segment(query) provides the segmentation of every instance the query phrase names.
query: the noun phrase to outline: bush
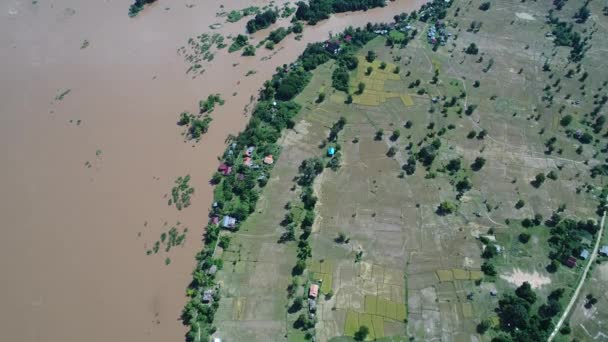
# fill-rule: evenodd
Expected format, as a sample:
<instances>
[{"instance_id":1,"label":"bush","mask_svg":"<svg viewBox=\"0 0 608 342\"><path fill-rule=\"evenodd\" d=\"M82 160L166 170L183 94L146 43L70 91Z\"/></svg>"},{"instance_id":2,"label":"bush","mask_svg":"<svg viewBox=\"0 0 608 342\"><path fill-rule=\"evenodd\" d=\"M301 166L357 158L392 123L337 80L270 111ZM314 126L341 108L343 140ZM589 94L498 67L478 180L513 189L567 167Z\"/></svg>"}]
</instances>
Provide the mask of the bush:
<instances>
[{"instance_id":1,"label":"bush","mask_svg":"<svg viewBox=\"0 0 608 342\"><path fill-rule=\"evenodd\" d=\"M256 48L252 45L247 45L244 49L242 55L245 56L255 56Z\"/></svg>"},{"instance_id":2,"label":"bush","mask_svg":"<svg viewBox=\"0 0 608 342\"><path fill-rule=\"evenodd\" d=\"M477 55L479 50L475 43L471 43L465 50L465 53L471 55Z\"/></svg>"},{"instance_id":3,"label":"bush","mask_svg":"<svg viewBox=\"0 0 608 342\"><path fill-rule=\"evenodd\" d=\"M571 115L566 115L560 120L560 124L565 127L569 125L572 122L573 118Z\"/></svg>"},{"instance_id":4,"label":"bush","mask_svg":"<svg viewBox=\"0 0 608 342\"><path fill-rule=\"evenodd\" d=\"M473 163L471 165L472 170L474 171L478 171L485 165L486 159L482 157L477 157Z\"/></svg>"},{"instance_id":5,"label":"bush","mask_svg":"<svg viewBox=\"0 0 608 342\"><path fill-rule=\"evenodd\" d=\"M253 33L259 30L264 29L268 27L276 22L278 15L277 11L269 10L259 13L252 19L248 21L246 27L249 34Z\"/></svg>"},{"instance_id":6,"label":"bush","mask_svg":"<svg viewBox=\"0 0 608 342\"><path fill-rule=\"evenodd\" d=\"M520 242L526 244L529 240L531 236L527 233L523 233L519 234L518 238Z\"/></svg>"},{"instance_id":7,"label":"bush","mask_svg":"<svg viewBox=\"0 0 608 342\"><path fill-rule=\"evenodd\" d=\"M491 3L489 2L485 2L483 3L479 6L479 8L480 10L485 11L489 10L491 6Z\"/></svg>"},{"instance_id":8,"label":"bush","mask_svg":"<svg viewBox=\"0 0 608 342\"><path fill-rule=\"evenodd\" d=\"M370 63L371 63L375 60L376 56L375 52L371 50L368 50L366 57L366 60Z\"/></svg>"}]
</instances>

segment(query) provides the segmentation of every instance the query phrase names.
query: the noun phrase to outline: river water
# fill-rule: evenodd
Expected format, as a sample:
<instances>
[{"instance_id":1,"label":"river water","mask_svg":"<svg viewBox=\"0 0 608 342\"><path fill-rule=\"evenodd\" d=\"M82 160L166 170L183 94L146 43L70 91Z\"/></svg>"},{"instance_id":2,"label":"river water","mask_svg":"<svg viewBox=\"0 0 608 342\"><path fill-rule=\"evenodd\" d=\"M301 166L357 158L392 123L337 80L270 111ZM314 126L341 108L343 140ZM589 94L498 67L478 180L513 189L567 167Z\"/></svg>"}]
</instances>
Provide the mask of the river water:
<instances>
[{"instance_id":1,"label":"river water","mask_svg":"<svg viewBox=\"0 0 608 342\"><path fill-rule=\"evenodd\" d=\"M33 1L1 0L0 5L0 136L2 246L0 250L2 289L0 296L0 341L70 342L75 341L181 341L186 330L178 319L185 301L184 290L189 283L213 192L208 183L229 134L237 134L248 123L244 108L278 66L295 60L308 42L326 39L329 32L339 32L348 25L359 26L371 22L390 21L395 14L420 7L424 0L395 1L385 8L336 16L313 27L306 27L301 42L288 37L271 52L261 48L256 57L240 57L238 53L218 52L204 74L195 78L185 72L189 65L176 52L189 38L205 32L218 32L225 35L243 32L246 19L212 31L208 25L225 21L215 13L253 5L264 6L267 1L161 0L132 19L127 16L130 0L79 1L75 0ZM176 124L180 111L196 111L198 101L211 93L221 93L227 104L214 110L211 128L198 144L185 143ZM178 222L189 229L185 245L157 255L146 256L146 252L165 230ZM195 190L191 206L181 211L166 204L175 178L190 173ZM165 256L172 258L169 267L164 264ZM244 76L250 69L258 72L248 77ZM61 101L55 97L69 89ZM269 29L254 35L263 38Z\"/></svg>"}]
</instances>

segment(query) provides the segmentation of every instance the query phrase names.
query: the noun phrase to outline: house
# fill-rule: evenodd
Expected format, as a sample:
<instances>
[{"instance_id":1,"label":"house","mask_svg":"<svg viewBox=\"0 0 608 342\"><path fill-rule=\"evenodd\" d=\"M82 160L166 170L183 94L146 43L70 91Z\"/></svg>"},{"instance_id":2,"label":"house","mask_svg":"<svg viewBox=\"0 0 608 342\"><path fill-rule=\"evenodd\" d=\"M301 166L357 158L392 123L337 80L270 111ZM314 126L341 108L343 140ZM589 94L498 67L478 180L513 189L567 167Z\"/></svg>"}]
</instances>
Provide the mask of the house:
<instances>
[{"instance_id":1,"label":"house","mask_svg":"<svg viewBox=\"0 0 608 342\"><path fill-rule=\"evenodd\" d=\"M248 157L245 157L243 160L243 165L250 167L253 165L253 161L252 158Z\"/></svg>"},{"instance_id":2,"label":"house","mask_svg":"<svg viewBox=\"0 0 608 342\"><path fill-rule=\"evenodd\" d=\"M340 42L337 40L333 41L326 41L325 44L325 49L330 53L335 54L339 53L341 49L340 46Z\"/></svg>"},{"instance_id":3,"label":"house","mask_svg":"<svg viewBox=\"0 0 608 342\"><path fill-rule=\"evenodd\" d=\"M333 157L335 153L335 148L333 147L329 147L327 152L328 156Z\"/></svg>"},{"instance_id":4,"label":"house","mask_svg":"<svg viewBox=\"0 0 608 342\"><path fill-rule=\"evenodd\" d=\"M215 225L219 224L219 217L217 216L213 216L211 219L211 223Z\"/></svg>"},{"instance_id":5,"label":"house","mask_svg":"<svg viewBox=\"0 0 608 342\"><path fill-rule=\"evenodd\" d=\"M221 342L223 341L219 338L217 337L213 339L213 342Z\"/></svg>"},{"instance_id":6,"label":"house","mask_svg":"<svg viewBox=\"0 0 608 342\"><path fill-rule=\"evenodd\" d=\"M207 275L208 274L212 275L216 273L218 269L216 265L212 265L207 271Z\"/></svg>"},{"instance_id":7,"label":"house","mask_svg":"<svg viewBox=\"0 0 608 342\"><path fill-rule=\"evenodd\" d=\"M316 312L316 301L313 299L308 299L309 311L312 313Z\"/></svg>"},{"instance_id":8,"label":"house","mask_svg":"<svg viewBox=\"0 0 608 342\"><path fill-rule=\"evenodd\" d=\"M492 289L491 291L490 289L490 295L493 296L497 296L497 291L496 289Z\"/></svg>"},{"instance_id":9,"label":"house","mask_svg":"<svg viewBox=\"0 0 608 342\"><path fill-rule=\"evenodd\" d=\"M245 175L241 173L240 172L237 176L238 181L239 180L243 180L245 179Z\"/></svg>"},{"instance_id":10,"label":"house","mask_svg":"<svg viewBox=\"0 0 608 342\"><path fill-rule=\"evenodd\" d=\"M210 303L214 300L213 299L214 290L210 289L203 291L202 303Z\"/></svg>"},{"instance_id":11,"label":"house","mask_svg":"<svg viewBox=\"0 0 608 342\"><path fill-rule=\"evenodd\" d=\"M236 224L237 221L236 218L231 217L227 215L223 217L222 223L222 227L227 228L234 228Z\"/></svg>"},{"instance_id":12,"label":"house","mask_svg":"<svg viewBox=\"0 0 608 342\"><path fill-rule=\"evenodd\" d=\"M344 39L346 41L344 42L350 43L352 40L352 36L348 35L346 35Z\"/></svg>"},{"instance_id":13,"label":"house","mask_svg":"<svg viewBox=\"0 0 608 342\"><path fill-rule=\"evenodd\" d=\"M601 247L599 251L599 254L606 256L608 256L608 245L605 245Z\"/></svg>"},{"instance_id":14,"label":"house","mask_svg":"<svg viewBox=\"0 0 608 342\"><path fill-rule=\"evenodd\" d=\"M267 155L263 160L264 163L269 165L273 164L274 160L273 161L273 156L270 154L271 155Z\"/></svg>"},{"instance_id":15,"label":"house","mask_svg":"<svg viewBox=\"0 0 608 342\"><path fill-rule=\"evenodd\" d=\"M219 172L226 176L230 174L233 168L224 163L222 163L218 168L218 172Z\"/></svg>"},{"instance_id":16,"label":"house","mask_svg":"<svg viewBox=\"0 0 608 342\"><path fill-rule=\"evenodd\" d=\"M246 156L251 157L253 154L255 147L253 146L251 146L246 149L245 154Z\"/></svg>"},{"instance_id":17,"label":"house","mask_svg":"<svg viewBox=\"0 0 608 342\"><path fill-rule=\"evenodd\" d=\"M309 293L309 297L313 299L316 299L318 295L319 289L319 285L317 284L313 284L310 286Z\"/></svg>"},{"instance_id":18,"label":"house","mask_svg":"<svg viewBox=\"0 0 608 342\"><path fill-rule=\"evenodd\" d=\"M569 256L565 262L565 263L568 267L572 268L576 266L576 262L577 260L573 256Z\"/></svg>"},{"instance_id":19,"label":"house","mask_svg":"<svg viewBox=\"0 0 608 342\"><path fill-rule=\"evenodd\" d=\"M588 258L590 254L588 250L584 249L583 249L580 254L580 258L584 260L586 260Z\"/></svg>"}]
</instances>

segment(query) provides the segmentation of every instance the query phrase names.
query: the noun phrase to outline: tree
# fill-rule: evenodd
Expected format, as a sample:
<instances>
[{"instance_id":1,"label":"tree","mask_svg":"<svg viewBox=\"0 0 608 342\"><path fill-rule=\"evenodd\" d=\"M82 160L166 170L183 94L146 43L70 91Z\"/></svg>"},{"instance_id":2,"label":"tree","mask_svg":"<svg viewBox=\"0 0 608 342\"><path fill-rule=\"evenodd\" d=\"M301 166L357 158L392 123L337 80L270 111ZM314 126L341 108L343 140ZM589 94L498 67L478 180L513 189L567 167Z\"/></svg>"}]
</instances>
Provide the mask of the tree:
<instances>
[{"instance_id":1,"label":"tree","mask_svg":"<svg viewBox=\"0 0 608 342\"><path fill-rule=\"evenodd\" d=\"M545 179L545 175L542 173L540 173L536 175L535 178L531 183L535 188L538 188L544 183Z\"/></svg>"},{"instance_id":2,"label":"tree","mask_svg":"<svg viewBox=\"0 0 608 342\"><path fill-rule=\"evenodd\" d=\"M320 103L324 101L325 97L325 93L323 92L321 92L321 94L320 92L316 101L318 103Z\"/></svg>"},{"instance_id":3,"label":"tree","mask_svg":"<svg viewBox=\"0 0 608 342\"><path fill-rule=\"evenodd\" d=\"M381 62L380 67L380 69L384 70L385 69L386 69L387 64L385 62Z\"/></svg>"},{"instance_id":4,"label":"tree","mask_svg":"<svg viewBox=\"0 0 608 342\"><path fill-rule=\"evenodd\" d=\"M517 288L515 292L517 296L527 301L528 303L533 304L536 300L536 294L532 289L530 283L526 281L521 286Z\"/></svg>"},{"instance_id":5,"label":"tree","mask_svg":"<svg viewBox=\"0 0 608 342\"><path fill-rule=\"evenodd\" d=\"M474 171L478 171L485 165L486 159L482 157L477 157L471 165L471 169Z\"/></svg>"},{"instance_id":6,"label":"tree","mask_svg":"<svg viewBox=\"0 0 608 342\"><path fill-rule=\"evenodd\" d=\"M516 209L520 209L524 207L525 203L524 201L520 199L516 202L515 207Z\"/></svg>"},{"instance_id":7,"label":"tree","mask_svg":"<svg viewBox=\"0 0 608 342\"><path fill-rule=\"evenodd\" d=\"M296 264L292 270L292 275L301 275L306 267L306 262L303 260L298 260Z\"/></svg>"},{"instance_id":8,"label":"tree","mask_svg":"<svg viewBox=\"0 0 608 342\"><path fill-rule=\"evenodd\" d=\"M364 341L367 337L369 333L369 328L366 326L364 325L363 324L355 334L354 339L357 341Z\"/></svg>"},{"instance_id":9,"label":"tree","mask_svg":"<svg viewBox=\"0 0 608 342\"><path fill-rule=\"evenodd\" d=\"M387 154L385 154L389 157L392 157L396 155L397 149L393 146L391 146L387 152Z\"/></svg>"},{"instance_id":10,"label":"tree","mask_svg":"<svg viewBox=\"0 0 608 342\"><path fill-rule=\"evenodd\" d=\"M365 86L366 86L364 82L360 82L358 85L358 94L362 94L364 92L365 88Z\"/></svg>"},{"instance_id":11,"label":"tree","mask_svg":"<svg viewBox=\"0 0 608 342\"><path fill-rule=\"evenodd\" d=\"M522 299L509 294L499 301L499 306L498 311L501 325L504 330L509 332L517 329L524 330L528 327L529 315L529 308L530 306L528 302Z\"/></svg>"},{"instance_id":12,"label":"tree","mask_svg":"<svg viewBox=\"0 0 608 342\"><path fill-rule=\"evenodd\" d=\"M242 55L245 56L255 56L256 50L254 46L252 45L247 45L244 49Z\"/></svg>"},{"instance_id":13,"label":"tree","mask_svg":"<svg viewBox=\"0 0 608 342\"><path fill-rule=\"evenodd\" d=\"M530 237L531 237L529 233L524 233L526 232L519 234L518 238L521 243L525 244L529 241Z\"/></svg>"},{"instance_id":14,"label":"tree","mask_svg":"<svg viewBox=\"0 0 608 342\"><path fill-rule=\"evenodd\" d=\"M569 115L565 115L561 120L559 120L560 125L564 126L565 127L569 125L572 121L572 115L568 114Z\"/></svg>"},{"instance_id":15,"label":"tree","mask_svg":"<svg viewBox=\"0 0 608 342\"><path fill-rule=\"evenodd\" d=\"M446 201L442 201L444 202L441 202L437 209L437 214L442 215L452 214L456 209L456 207L452 202Z\"/></svg>"},{"instance_id":16,"label":"tree","mask_svg":"<svg viewBox=\"0 0 608 342\"><path fill-rule=\"evenodd\" d=\"M294 313L300 311L303 307L303 301L301 297L296 297L294 300L294 301L287 311L290 313Z\"/></svg>"},{"instance_id":17,"label":"tree","mask_svg":"<svg viewBox=\"0 0 608 342\"><path fill-rule=\"evenodd\" d=\"M370 66L368 66L366 70L366 75L369 75L367 76L371 75L372 71L373 73L373 68Z\"/></svg>"},{"instance_id":18,"label":"tree","mask_svg":"<svg viewBox=\"0 0 608 342\"><path fill-rule=\"evenodd\" d=\"M446 169L452 173L454 173L460 170L461 166L461 160L460 158L456 158L449 161L446 167Z\"/></svg>"},{"instance_id":19,"label":"tree","mask_svg":"<svg viewBox=\"0 0 608 342\"><path fill-rule=\"evenodd\" d=\"M549 172L546 177L552 180L557 180L558 178L557 173L553 170Z\"/></svg>"},{"instance_id":20,"label":"tree","mask_svg":"<svg viewBox=\"0 0 608 342\"><path fill-rule=\"evenodd\" d=\"M491 276L496 276L497 273L493 264L488 261L486 261L482 264L481 268L482 272L486 275Z\"/></svg>"},{"instance_id":21,"label":"tree","mask_svg":"<svg viewBox=\"0 0 608 342\"><path fill-rule=\"evenodd\" d=\"M478 88L480 86L480 82L481 81L477 80L473 83L473 87Z\"/></svg>"},{"instance_id":22,"label":"tree","mask_svg":"<svg viewBox=\"0 0 608 342\"><path fill-rule=\"evenodd\" d=\"M370 63L374 61L376 57L376 56L375 52L371 50L368 50L366 57L366 60Z\"/></svg>"},{"instance_id":23,"label":"tree","mask_svg":"<svg viewBox=\"0 0 608 342\"><path fill-rule=\"evenodd\" d=\"M465 53L471 55L477 55L479 50L476 44L475 43L471 43L465 50Z\"/></svg>"},{"instance_id":24,"label":"tree","mask_svg":"<svg viewBox=\"0 0 608 342\"><path fill-rule=\"evenodd\" d=\"M488 244L484 250L481 256L486 259L490 259L497 255L498 254L498 250L496 246L492 244Z\"/></svg>"},{"instance_id":25,"label":"tree","mask_svg":"<svg viewBox=\"0 0 608 342\"><path fill-rule=\"evenodd\" d=\"M345 101L346 104L351 104L353 102L353 98L351 94L349 94L348 93L347 98Z\"/></svg>"},{"instance_id":26,"label":"tree","mask_svg":"<svg viewBox=\"0 0 608 342\"><path fill-rule=\"evenodd\" d=\"M391 141L395 141L399 139L400 135L400 130L396 129L397 130L394 130L390 138Z\"/></svg>"},{"instance_id":27,"label":"tree","mask_svg":"<svg viewBox=\"0 0 608 342\"><path fill-rule=\"evenodd\" d=\"M341 233L337 234L339 235L333 240L337 243L341 244L346 242L347 238L345 234L341 232Z\"/></svg>"},{"instance_id":28,"label":"tree","mask_svg":"<svg viewBox=\"0 0 608 342\"><path fill-rule=\"evenodd\" d=\"M472 114L475 110L477 107L478 106L471 104L473 105L468 105L465 111L465 114L468 116L472 115Z\"/></svg>"},{"instance_id":29,"label":"tree","mask_svg":"<svg viewBox=\"0 0 608 342\"><path fill-rule=\"evenodd\" d=\"M485 11L489 10L491 6L491 3L489 2L485 2L483 3L479 6L479 8L480 10Z\"/></svg>"},{"instance_id":30,"label":"tree","mask_svg":"<svg viewBox=\"0 0 608 342\"><path fill-rule=\"evenodd\" d=\"M375 136L374 140L378 141L382 140L384 132L383 129L379 129L375 134Z\"/></svg>"},{"instance_id":31,"label":"tree","mask_svg":"<svg viewBox=\"0 0 608 342\"><path fill-rule=\"evenodd\" d=\"M485 319L484 319L477 325L476 329L478 333L482 335L490 328L491 324L489 320Z\"/></svg>"}]
</instances>

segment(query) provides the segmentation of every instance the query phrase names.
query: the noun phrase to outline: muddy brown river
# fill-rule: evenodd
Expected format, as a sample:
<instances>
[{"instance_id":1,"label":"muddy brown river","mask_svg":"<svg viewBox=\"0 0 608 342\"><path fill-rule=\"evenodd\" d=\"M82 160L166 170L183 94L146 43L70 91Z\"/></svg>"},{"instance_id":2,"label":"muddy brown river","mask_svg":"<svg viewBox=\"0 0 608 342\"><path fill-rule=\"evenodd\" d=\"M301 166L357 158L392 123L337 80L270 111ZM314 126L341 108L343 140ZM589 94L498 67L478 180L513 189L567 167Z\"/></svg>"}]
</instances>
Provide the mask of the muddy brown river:
<instances>
[{"instance_id":1,"label":"muddy brown river","mask_svg":"<svg viewBox=\"0 0 608 342\"><path fill-rule=\"evenodd\" d=\"M424 0L401 0L381 9L338 15L313 27L306 27L301 42L290 36L276 46L274 53L261 47L255 57L241 57L239 53L218 52L212 62L204 65L206 72L195 78L185 72L189 66L176 51L190 38L208 31L226 35L244 32L245 19L231 25L215 14L252 5L265 6L265 1L161 0L132 19L127 16L130 0L79 1L75 0L27 1L6 0L0 1L0 140L2 245L0 249L1 290L0 295L0 340L13 342L30 341L58 342L87 341L183 341L185 330L179 319L196 252L201 248L201 239L213 190L208 184L229 134L237 134L249 121L243 109L279 65L293 61L309 42L327 39L329 32L339 32L348 25L359 26L369 22L390 21L395 14L419 7ZM215 110L210 130L198 144L185 143L176 124L180 111L197 111L198 101L211 93L221 93L227 104ZM184 246L154 255L145 255L162 232L177 224L189 228ZM190 174L195 191L191 206L181 211L167 204L175 177ZM213 32L208 26L216 22L225 26ZM258 38L268 35L269 29L254 35ZM244 76L250 69L258 72L248 77ZM165 257L170 257L172 264L165 266Z\"/></svg>"}]
</instances>

